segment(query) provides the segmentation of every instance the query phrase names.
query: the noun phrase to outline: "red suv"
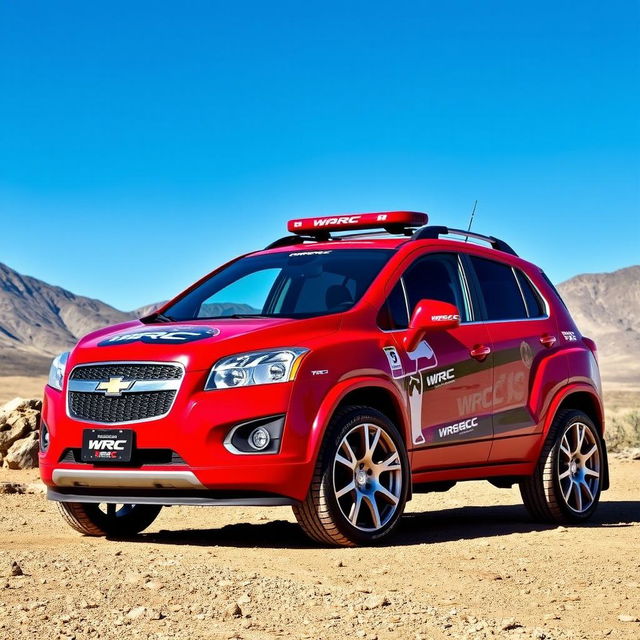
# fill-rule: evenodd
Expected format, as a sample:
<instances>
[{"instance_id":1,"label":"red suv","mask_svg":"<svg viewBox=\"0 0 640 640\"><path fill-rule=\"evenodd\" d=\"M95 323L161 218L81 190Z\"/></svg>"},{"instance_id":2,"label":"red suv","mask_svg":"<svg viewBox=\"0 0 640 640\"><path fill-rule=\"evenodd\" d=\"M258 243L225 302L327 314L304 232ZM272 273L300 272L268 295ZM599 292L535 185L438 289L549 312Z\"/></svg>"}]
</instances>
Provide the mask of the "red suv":
<instances>
[{"instance_id":1,"label":"red suv","mask_svg":"<svg viewBox=\"0 0 640 640\"><path fill-rule=\"evenodd\" d=\"M41 433L40 469L49 494L71 526L87 535L130 535L146 529L164 505L290 505L306 533L317 542L341 545L369 544L391 533L413 493L447 490L458 481L484 479L501 488L519 484L524 502L534 519L575 524L591 517L609 480L596 344L581 335L558 294L541 269L523 260L501 239L427 224L426 213L390 212L291 220L288 236L218 268L150 316L91 333L53 363L45 395Z\"/></svg>"}]
</instances>

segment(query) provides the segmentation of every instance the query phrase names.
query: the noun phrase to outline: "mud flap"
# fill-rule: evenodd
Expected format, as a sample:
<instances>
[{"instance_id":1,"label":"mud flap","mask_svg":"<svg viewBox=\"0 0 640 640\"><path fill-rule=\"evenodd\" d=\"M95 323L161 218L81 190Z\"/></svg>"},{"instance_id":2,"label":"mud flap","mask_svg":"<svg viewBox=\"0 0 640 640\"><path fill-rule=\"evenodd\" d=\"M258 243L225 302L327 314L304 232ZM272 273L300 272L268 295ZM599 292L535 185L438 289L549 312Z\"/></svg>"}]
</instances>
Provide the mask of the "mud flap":
<instances>
[{"instance_id":1,"label":"mud flap","mask_svg":"<svg viewBox=\"0 0 640 640\"><path fill-rule=\"evenodd\" d=\"M609 473L608 454L605 440L602 437L602 443L603 447L602 449L603 453L602 460L602 491L609 489L610 485L609 477Z\"/></svg>"}]
</instances>

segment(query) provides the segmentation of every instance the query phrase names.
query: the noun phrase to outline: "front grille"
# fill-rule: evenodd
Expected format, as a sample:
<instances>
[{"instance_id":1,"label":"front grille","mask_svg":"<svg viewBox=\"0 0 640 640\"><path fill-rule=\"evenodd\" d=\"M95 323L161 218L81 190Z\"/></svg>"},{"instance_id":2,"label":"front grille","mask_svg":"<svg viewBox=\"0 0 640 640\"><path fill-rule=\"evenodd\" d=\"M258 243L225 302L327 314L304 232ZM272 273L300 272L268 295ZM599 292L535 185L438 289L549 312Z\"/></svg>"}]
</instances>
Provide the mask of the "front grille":
<instances>
[{"instance_id":1,"label":"front grille","mask_svg":"<svg viewBox=\"0 0 640 640\"><path fill-rule=\"evenodd\" d=\"M71 379L80 380L107 380L112 377L122 377L128 380L178 380L182 378L183 372L182 368L176 365L168 364L128 364L113 364L80 366L74 369L70 377Z\"/></svg>"},{"instance_id":2,"label":"front grille","mask_svg":"<svg viewBox=\"0 0 640 640\"><path fill-rule=\"evenodd\" d=\"M113 424L144 421L166 415L171 409L185 371L180 364L171 363L123 362L125 363L106 363L79 365L71 372L68 384L68 412L70 417L94 423ZM108 386L115 383L115 391Z\"/></svg>"},{"instance_id":3,"label":"front grille","mask_svg":"<svg viewBox=\"0 0 640 640\"><path fill-rule=\"evenodd\" d=\"M102 394L77 392L69 391L69 409L72 417L94 422L109 423L117 423L143 420L162 415L168 412L171 407L176 391L170 390L129 394L118 397L109 397Z\"/></svg>"}]
</instances>

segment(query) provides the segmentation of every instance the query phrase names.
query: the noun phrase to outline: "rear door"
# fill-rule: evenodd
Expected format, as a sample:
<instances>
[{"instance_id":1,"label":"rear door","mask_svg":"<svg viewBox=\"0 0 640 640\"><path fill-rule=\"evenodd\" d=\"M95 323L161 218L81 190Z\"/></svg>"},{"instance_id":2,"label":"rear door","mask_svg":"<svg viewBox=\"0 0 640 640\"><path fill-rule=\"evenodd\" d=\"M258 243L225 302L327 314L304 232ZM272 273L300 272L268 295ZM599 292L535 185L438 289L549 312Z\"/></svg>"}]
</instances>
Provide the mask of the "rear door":
<instances>
[{"instance_id":1,"label":"rear door","mask_svg":"<svg viewBox=\"0 0 640 640\"><path fill-rule=\"evenodd\" d=\"M491 411L492 358L490 353L476 359L470 354L489 345L490 340L484 323L475 323L467 285L458 254L453 253L434 253L420 256L409 266L391 293L389 317L395 315L394 328L403 329L407 327L408 320L418 302L423 299L441 300L456 305L461 313L461 324L458 328L428 334L415 351L408 353L403 346L404 331L395 331L388 337L394 340L394 346L386 350L393 375L402 385L411 419L412 468L414 472L431 469L481 464L486 463L490 452L492 432ZM402 309L402 300L408 306L405 313Z\"/></svg>"},{"instance_id":2,"label":"rear door","mask_svg":"<svg viewBox=\"0 0 640 640\"><path fill-rule=\"evenodd\" d=\"M507 462L527 459L537 442L537 418L533 415L531 401L534 390L533 382L548 356L552 354L557 337L555 323L549 316L548 307L542 296L525 273L517 267L491 259L470 255L468 261L472 268L470 278L474 278L476 288L480 292L482 311L493 349L494 363L493 394L493 427L495 442L489 459L493 462Z\"/></svg>"}]
</instances>

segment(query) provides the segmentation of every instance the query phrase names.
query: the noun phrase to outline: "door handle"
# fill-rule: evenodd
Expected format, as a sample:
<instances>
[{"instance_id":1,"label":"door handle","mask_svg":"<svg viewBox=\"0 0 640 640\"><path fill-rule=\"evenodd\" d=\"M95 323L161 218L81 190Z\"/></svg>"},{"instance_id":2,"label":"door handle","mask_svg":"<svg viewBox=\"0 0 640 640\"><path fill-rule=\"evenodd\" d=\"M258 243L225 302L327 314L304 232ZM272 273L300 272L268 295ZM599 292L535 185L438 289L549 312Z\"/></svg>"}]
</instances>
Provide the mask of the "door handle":
<instances>
[{"instance_id":1,"label":"door handle","mask_svg":"<svg viewBox=\"0 0 640 640\"><path fill-rule=\"evenodd\" d=\"M470 356L481 362L484 361L491 352L491 348L487 346L479 344L474 346L470 351Z\"/></svg>"},{"instance_id":2,"label":"door handle","mask_svg":"<svg viewBox=\"0 0 640 640\"><path fill-rule=\"evenodd\" d=\"M557 341L556 337L550 334L543 334L540 338L540 343L544 346L548 348L552 347L556 342Z\"/></svg>"}]
</instances>

